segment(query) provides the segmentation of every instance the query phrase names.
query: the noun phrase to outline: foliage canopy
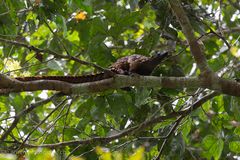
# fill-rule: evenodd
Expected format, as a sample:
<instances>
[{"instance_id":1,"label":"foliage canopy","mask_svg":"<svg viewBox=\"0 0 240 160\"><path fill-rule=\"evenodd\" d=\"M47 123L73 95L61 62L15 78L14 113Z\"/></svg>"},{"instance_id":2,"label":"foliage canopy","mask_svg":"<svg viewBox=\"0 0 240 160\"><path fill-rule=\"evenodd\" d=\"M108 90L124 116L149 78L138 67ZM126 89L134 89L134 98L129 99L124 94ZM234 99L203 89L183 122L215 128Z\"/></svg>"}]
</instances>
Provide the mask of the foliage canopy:
<instances>
[{"instance_id":1,"label":"foliage canopy","mask_svg":"<svg viewBox=\"0 0 240 160\"><path fill-rule=\"evenodd\" d=\"M127 55L138 54L150 56L158 52L169 51L172 55L154 70L152 75L166 80L161 87L148 87L136 85L129 90L115 89L106 89L100 92L83 94L63 94L50 90L45 90L44 85L39 89L29 92L20 86L17 91L11 85L7 86L10 91L6 93L4 87L5 80L0 77L0 88L1 93L0 100L0 152L16 154L20 158L25 156L31 159L35 157L54 159L52 152L56 158L89 159L148 159L158 158L169 159L212 159L239 158L240 150L240 102L237 81L240 77L239 66L240 48L239 38L240 28L240 3L236 0L209 1L205 0L193 1L189 0L78 0L0 0L0 7L0 65L1 75L6 75L10 77L50 75L62 76L67 75L81 75L99 72L99 68L105 69L119 58ZM145 78L154 84L153 77ZM7 156L3 154L0 159Z\"/></svg>"}]
</instances>

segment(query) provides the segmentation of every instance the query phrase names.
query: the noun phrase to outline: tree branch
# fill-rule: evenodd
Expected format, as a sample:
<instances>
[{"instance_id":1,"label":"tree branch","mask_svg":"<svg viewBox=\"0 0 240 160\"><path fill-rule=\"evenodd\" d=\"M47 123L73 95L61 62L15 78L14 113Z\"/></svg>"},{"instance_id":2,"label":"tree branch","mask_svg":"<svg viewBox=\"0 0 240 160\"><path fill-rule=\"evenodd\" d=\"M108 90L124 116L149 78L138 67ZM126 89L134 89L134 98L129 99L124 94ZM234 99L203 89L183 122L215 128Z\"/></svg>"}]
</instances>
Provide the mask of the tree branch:
<instances>
[{"instance_id":1,"label":"tree branch","mask_svg":"<svg viewBox=\"0 0 240 160\"><path fill-rule=\"evenodd\" d=\"M68 99L67 98L65 99L56 106L56 108L55 108L46 116L45 117L40 123L39 123L28 133L26 137L23 141L19 148L20 149L22 149L23 146L29 138L34 132L37 128L41 126L49 117L61 107L63 106L63 108L65 103Z\"/></svg>"},{"instance_id":2,"label":"tree branch","mask_svg":"<svg viewBox=\"0 0 240 160\"><path fill-rule=\"evenodd\" d=\"M70 90L73 84L60 81L44 80L35 81L23 82L13 79L12 79L5 75L1 74L0 75L0 94L5 94L11 92L31 91L44 90L53 90L60 91L64 93L70 93Z\"/></svg>"},{"instance_id":3,"label":"tree branch","mask_svg":"<svg viewBox=\"0 0 240 160\"><path fill-rule=\"evenodd\" d=\"M163 116L154 117L149 120L144 121L144 122L139 125L129 128L114 135L105 137L96 137L84 140L79 140L67 141L59 143L51 144L36 145L28 144L23 144L23 147L32 148L40 147L55 148L59 148L72 145L78 145L91 144L108 143L115 140L123 137L127 135L129 135L138 134L140 130L143 130L158 123L162 122L166 120L174 118L181 117L180 119L184 118L185 117L195 110L207 101L214 97L218 95L220 93L214 92L203 97L194 103L192 105L189 109L183 111L175 112L170 113L169 115Z\"/></svg>"},{"instance_id":4,"label":"tree branch","mask_svg":"<svg viewBox=\"0 0 240 160\"><path fill-rule=\"evenodd\" d=\"M57 96L59 96L59 94L56 94L52 96L47 99L41 101L35 102L37 103L30 104L30 106L24 110L23 110L14 117L14 120L9 128L1 135L0 139L0 143L2 143L12 131L17 125L21 118L25 115L29 113L33 110L39 106L43 106L42 105L47 103L51 101L51 100Z\"/></svg>"},{"instance_id":5,"label":"tree branch","mask_svg":"<svg viewBox=\"0 0 240 160\"><path fill-rule=\"evenodd\" d=\"M174 77L165 77L143 76L133 76L117 75L112 78L91 82L75 84L54 80L42 80L30 81L24 82L13 79L11 79L4 75L0 75L0 89L0 93L5 94L8 92L6 91L13 92L31 91L44 90L53 90L60 91L66 94L89 94L93 93L100 92L111 89L117 89L132 86L158 87L173 88L181 88L185 87L192 88L197 88L201 86L200 81L196 78Z\"/></svg>"},{"instance_id":6,"label":"tree branch","mask_svg":"<svg viewBox=\"0 0 240 160\"><path fill-rule=\"evenodd\" d=\"M144 76L136 76L116 75L112 78L110 78L98 81L84 83L74 84L61 81L53 80L39 80L33 81L23 82L8 78L7 76L0 74L0 90L0 94L6 94L12 92L32 91L43 90L54 90L59 91L65 94L75 94L79 95L84 94L89 94L96 93L112 89L118 89L131 86L138 86L151 87L178 88L205 88L220 92L226 94L234 96L240 96L240 83L235 81L213 76L209 79L193 77L166 77Z\"/></svg>"},{"instance_id":7,"label":"tree branch","mask_svg":"<svg viewBox=\"0 0 240 160\"><path fill-rule=\"evenodd\" d=\"M31 50L32 50L38 53L43 52L43 53L47 53L54 56L56 58L60 58L73 60L79 63L84 65L91 66L101 71L105 70L105 69L98 65L93 63L81 60L79 58L69 55L64 55L60 54L48 49L43 49L35 47L34 46L19 42L11 40L7 40L7 39L0 38L0 42L11 44L17 46L23 47L28 49Z\"/></svg>"},{"instance_id":8,"label":"tree branch","mask_svg":"<svg viewBox=\"0 0 240 160\"><path fill-rule=\"evenodd\" d=\"M185 12L182 7L179 1L177 0L169 0L169 2L173 11L175 14L182 28L182 30L187 39L188 43L190 47L191 52L199 68L202 73L211 73L211 70L208 65L205 57L202 51L197 39L194 35L194 31L187 16L186 16Z\"/></svg>"}]
</instances>

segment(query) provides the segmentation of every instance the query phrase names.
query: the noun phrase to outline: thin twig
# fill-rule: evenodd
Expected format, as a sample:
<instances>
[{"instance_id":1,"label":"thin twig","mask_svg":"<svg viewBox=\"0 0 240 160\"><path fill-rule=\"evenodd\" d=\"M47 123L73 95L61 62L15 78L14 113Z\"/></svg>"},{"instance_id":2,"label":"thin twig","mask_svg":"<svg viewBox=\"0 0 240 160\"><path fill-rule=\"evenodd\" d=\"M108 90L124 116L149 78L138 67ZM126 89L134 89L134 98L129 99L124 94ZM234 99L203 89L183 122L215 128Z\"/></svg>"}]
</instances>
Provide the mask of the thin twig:
<instances>
[{"instance_id":1,"label":"thin twig","mask_svg":"<svg viewBox=\"0 0 240 160\"><path fill-rule=\"evenodd\" d=\"M18 149L18 150L22 148L27 140L28 140L32 133L40 126L48 119L51 115L63 105L64 105L64 104L68 99L67 98L65 99L60 103L56 106L56 108L51 111L43 120L30 131L22 143Z\"/></svg>"},{"instance_id":2,"label":"thin twig","mask_svg":"<svg viewBox=\"0 0 240 160\"><path fill-rule=\"evenodd\" d=\"M160 160L160 158L162 154L164 147L167 142L169 138L176 130L178 126L184 117L185 116L180 116L175 122L175 123L172 127L169 132L166 136L166 137L163 142L160 149L159 148L159 152L156 158L156 160Z\"/></svg>"},{"instance_id":3,"label":"thin twig","mask_svg":"<svg viewBox=\"0 0 240 160\"><path fill-rule=\"evenodd\" d=\"M36 102L37 103L30 104L30 106L16 115L14 118L14 120L11 125L6 132L3 133L0 139L0 145L7 137L17 125L21 118L25 117L23 116L29 113L36 108L51 101L54 97L59 96L59 94L56 94L52 96L47 99Z\"/></svg>"},{"instance_id":4,"label":"thin twig","mask_svg":"<svg viewBox=\"0 0 240 160\"><path fill-rule=\"evenodd\" d=\"M134 126L118 133L117 134L105 137L96 137L84 140L77 140L62 142L61 143L49 144L38 145L28 144L25 143L23 146L29 148L43 147L52 148L56 148L73 145L93 144L105 143L103 144L105 144L110 142L116 139L118 139L128 135L128 136L134 134L139 133L139 131L151 126L157 123L160 123L166 120L174 118L178 118L182 116L183 118L185 117L201 106L203 104L210 99L220 94L217 92L213 92L203 97L199 100L198 100L188 109L183 111L173 112L165 116L161 116L155 117L152 119L144 122L136 126Z\"/></svg>"},{"instance_id":5,"label":"thin twig","mask_svg":"<svg viewBox=\"0 0 240 160\"><path fill-rule=\"evenodd\" d=\"M95 68L102 71L103 71L107 70L98 65L93 63L82 60L79 59L79 58L69 55L63 55L56 52L48 49L44 49L38 48L34 46L19 42L11 40L0 38L0 42L11 44L16 46L20 46L26 48L30 50L32 50L38 53L42 52L43 53L47 53L54 56L56 58L61 58L71 60L73 60L81 64L94 67Z\"/></svg>"}]
</instances>

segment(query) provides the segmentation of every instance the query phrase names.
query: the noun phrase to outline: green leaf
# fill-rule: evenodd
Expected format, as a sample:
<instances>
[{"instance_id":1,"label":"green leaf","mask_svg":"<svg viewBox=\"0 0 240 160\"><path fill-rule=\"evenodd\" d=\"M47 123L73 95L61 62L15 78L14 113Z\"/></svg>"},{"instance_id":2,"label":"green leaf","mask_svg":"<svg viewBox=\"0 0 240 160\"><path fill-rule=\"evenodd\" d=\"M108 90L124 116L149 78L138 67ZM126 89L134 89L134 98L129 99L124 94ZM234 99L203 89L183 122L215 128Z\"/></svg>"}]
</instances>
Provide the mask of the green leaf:
<instances>
[{"instance_id":1,"label":"green leaf","mask_svg":"<svg viewBox=\"0 0 240 160\"><path fill-rule=\"evenodd\" d=\"M240 135L240 127L236 127L234 130L234 134L238 135L239 137Z\"/></svg>"},{"instance_id":2,"label":"green leaf","mask_svg":"<svg viewBox=\"0 0 240 160\"><path fill-rule=\"evenodd\" d=\"M91 41L91 36L90 32L91 34L90 30L92 23L91 23L88 21L82 21L77 24L72 21L68 23L67 26L69 28L74 28L71 30L76 30L78 33L80 41L80 44L78 44L82 47L86 47L88 46L90 41Z\"/></svg>"},{"instance_id":3,"label":"green leaf","mask_svg":"<svg viewBox=\"0 0 240 160\"><path fill-rule=\"evenodd\" d=\"M136 89L135 104L136 106L140 107L140 106L148 103L150 99L151 90L144 88L138 88Z\"/></svg>"},{"instance_id":4,"label":"green leaf","mask_svg":"<svg viewBox=\"0 0 240 160\"><path fill-rule=\"evenodd\" d=\"M9 0L0 0L0 60L0 73L12 77L17 76L60 75L79 75L99 72L90 65L84 65L74 60L57 58L50 62L49 61L54 55L44 51L49 50L66 56L65 48L70 55L91 63L98 64L106 68L119 57L135 54L149 55L161 51L169 51L170 57L156 68L154 76L175 77L181 77L202 76L190 49L187 45L186 35L182 32L181 26L170 6L168 0ZM10 129L13 121L9 118L32 106L21 118L0 146L1 152L8 152L17 148L16 140L21 140L29 134L28 143L33 145L67 143L67 141L86 140L100 136L92 144L82 144L76 149L77 145L70 145L54 151L48 150L23 148L26 159L54 159L53 154L58 155L57 159L64 159L67 155L74 154L68 159L80 158L81 154L86 159L101 159L94 150L99 145L106 154L105 158L114 159L152 159L157 155L162 144L163 140L134 140L140 137L155 137L167 135L176 119L173 110L177 111L188 109L192 102L202 99L210 90L200 93L194 83L181 88L161 88L146 89L142 87L134 87L131 91L115 90L104 91L99 93L88 93L81 95L69 95L57 94L55 98L49 99L56 91L39 91L4 94L0 95L0 130L2 134ZM173 134L165 145L160 159L210 159L233 159L239 155L240 129L236 126L240 119L240 98L222 94L206 101L198 110L187 116L177 130L179 134ZM203 41L204 46L203 50L209 65L214 72L225 71L223 78L230 79L240 78L239 68L235 65L239 62L238 51L240 47L238 30L240 22L237 6L231 5L229 0L219 1L213 1L201 0L194 3L193 0L180 0L182 6L193 27L195 36ZM115 139L115 135L121 133L128 128L141 125L149 120L153 122L135 134L128 132L121 138ZM46 121L42 122L51 111L67 98L66 103L52 114ZM9 72L7 59L16 61L16 65L9 65L18 70ZM75 20L76 13L86 13L86 18ZM229 51L223 51L226 49L225 38L234 48ZM113 136L110 143L101 141L107 136ZM144 146L145 150L136 155L135 149ZM43 52L39 53L33 49L29 49L28 44L38 48ZM151 117L165 117L163 121L151 120ZM221 23L215 23L215 15L221 18ZM120 157L114 158L115 152L119 153ZM34 127L43 122L33 133ZM222 27L224 35L218 32ZM231 0L235 3L239 0ZM218 11L222 5L221 12ZM0 92L4 92L3 87Z\"/></svg>"},{"instance_id":5,"label":"green leaf","mask_svg":"<svg viewBox=\"0 0 240 160\"><path fill-rule=\"evenodd\" d=\"M224 109L229 115L233 115L231 111L231 107L232 109L231 105L231 101L232 97L230 96L228 96L224 95L223 98L224 105Z\"/></svg>"},{"instance_id":6,"label":"green leaf","mask_svg":"<svg viewBox=\"0 0 240 160\"><path fill-rule=\"evenodd\" d=\"M10 104L13 106L17 113L21 111L25 106L24 103L25 103L24 98L20 95L14 95L13 97L13 95L9 98L10 100Z\"/></svg>"},{"instance_id":7,"label":"green leaf","mask_svg":"<svg viewBox=\"0 0 240 160\"><path fill-rule=\"evenodd\" d=\"M220 55L220 56L216 58L212 58L209 60L208 61L209 66L215 71L216 71L222 68L223 66L224 68L225 62L225 61L222 55Z\"/></svg>"},{"instance_id":8,"label":"green leaf","mask_svg":"<svg viewBox=\"0 0 240 160\"><path fill-rule=\"evenodd\" d=\"M65 135L64 139L67 140L65 141L72 140L73 136L79 136L79 134L80 134L78 130L73 128L66 128L64 131L64 137Z\"/></svg>"},{"instance_id":9,"label":"green leaf","mask_svg":"<svg viewBox=\"0 0 240 160\"><path fill-rule=\"evenodd\" d=\"M16 160L17 159L16 155L12 154L0 154L0 160Z\"/></svg>"},{"instance_id":10,"label":"green leaf","mask_svg":"<svg viewBox=\"0 0 240 160\"><path fill-rule=\"evenodd\" d=\"M103 120L105 119L104 115L106 112L107 105L108 105L104 96L99 96L95 98L94 101L95 105L96 106L92 107L91 111L90 111L93 118L93 119L98 120Z\"/></svg>"},{"instance_id":11,"label":"green leaf","mask_svg":"<svg viewBox=\"0 0 240 160\"><path fill-rule=\"evenodd\" d=\"M105 35L107 35L107 26L108 28L106 21L103 20L98 17L96 19L95 17L92 21L91 34L91 36L95 36L100 34Z\"/></svg>"},{"instance_id":12,"label":"green leaf","mask_svg":"<svg viewBox=\"0 0 240 160\"><path fill-rule=\"evenodd\" d=\"M229 149L233 152L239 154L240 152L240 141L233 141L229 143Z\"/></svg>"},{"instance_id":13,"label":"green leaf","mask_svg":"<svg viewBox=\"0 0 240 160\"><path fill-rule=\"evenodd\" d=\"M240 121L240 112L239 108L240 104L240 99L235 97L232 97L231 100L231 110L235 119L235 120Z\"/></svg>"},{"instance_id":14,"label":"green leaf","mask_svg":"<svg viewBox=\"0 0 240 160\"><path fill-rule=\"evenodd\" d=\"M207 157L210 158L212 157L217 160L218 159L219 159L222 153L223 147L224 147L224 143L222 139L220 139L213 135L208 135L205 137L204 138L202 142L202 146L205 151L204 152Z\"/></svg>"},{"instance_id":15,"label":"green leaf","mask_svg":"<svg viewBox=\"0 0 240 160\"><path fill-rule=\"evenodd\" d=\"M76 112L75 110L75 115L80 118L84 118L82 117L86 116L84 115L88 113L94 104L94 102L92 98L88 98L86 101L79 105L80 104L75 104L78 105ZM79 101L76 102L80 103Z\"/></svg>"},{"instance_id":16,"label":"green leaf","mask_svg":"<svg viewBox=\"0 0 240 160\"><path fill-rule=\"evenodd\" d=\"M113 57L109 48L103 43L102 42L106 36L98 35L92 39L92 41L89 46L87 53L90 57L92 60L92 61L96 62L100 65L104 67L107 67L112 61L114 57Z\"/></svg>"},{"instance_id":17,"label":"green leaf","mask_svg":"<svg viewBox=\"0 0 240 160\"><path fill-rule=\"evenodd\" d=\"M153 130L160 130L158 129L163 128L170 125L171 124L176 120L174 119L169 119L164 121L160 123L158 123L158 124L154 126Z\"/></svg>"},{"instance_id":18,"label":"green leaf","mask_svg":"<svg viewBox=\"0 0 240 160\"><path fill-rule=\"evenodd\" d=\"M119 117L120 116L128 113L128 107L130 107L130 105L123 95L121 94L114 94L107 97L108 104L109 102L110 109L116 117Z\"/></svg>"},{"instance_id":19,"label":"green leaf","mask_svg":"<svg viewBox=\"0 0 240 160\"><path fill-rule=\"evenodd\" d=\"M78 32L76 31L71 32L73 33L68 32L66 38L66 39L72 43L74 43L78 44L80 40L79 37Z\"/></svg>"},{"instance_id":20,"label":"green leaf","mask_svg":"<svg viewBox=\"0 0 240 160\"><path fill-rule=\"evenodd\" d=\"M30 160L35 160L33 159L37 160L50 159L55 159L55 155L51 153L53 152L52 151L48 149L39 149L41 150L35 149L30 149L26 154L26 158Z\"/></svg>"},{"instance_id":21,"label":"green leaf","mask_svg":"<svg viewBox=\"0 0 240 160\"><path fill-rule=\"evenodd\" d=\"M79 8L80 9L85 11L90 14L92 14L92 7L90 5L86 5L85 6L84 1L78 0L73 0L73 1Z\"/></svg>"},{"instance_id":22,"label":"green leaf","mask_svg":"<svg viewBox=\"0 0 240 160\"><path fill-rule=\"evenodd\" d=\"M159 33L160 32L158 32L152 28L150 29L150 33L144 37L141 43L139 43L139 49L136 50L136 53L146 55L151 52L154 47L156 46L159 41L160 36Z\"/></svg>"},{"instance_id":23,"label":"green leaf","mask_svg":"<svg viewBox=\"0 0 240 160\"><path fill-rule=\"evenodd\" d=\"M204 47L205 45L206 49L209 53L209 54L213 55L211 54L214 53L218 51L219 49L219 45L218 45L216 40L210 39L204 42Z\"/></svg>"},{"instance_id":24,"label":"green leaf","mask_svg":"<svg viewBox=\"0 0 240 160\"><path fill-rule=\"evenodd\" d=\"M223 96L221 95L222 96L218 96L214 98L212 102L212 106L215 112L223 112L224 110L224 105Z\"/></svg>"},{"instance_id":25,"label":"green leaf","mask_svg":"<svg viewBox=\"0 0 240 160\"><path fill-rule=\"evenodd\" d=\"M67 34L67 30L66 19L62 16L56 16L56 20L55 21L58 29L60 29L64 32L63 33L64 38Z\"/></svg>"},{"instance_id":26,"label":"green leaf","mask_svg":"<svg viewBox=\"0 0 240 160\"><path fill-rule=\"evenodd\" d=\"M47 65L50 69L57 70L58 71L62 71L63 69L59 61L53 60L52 60L48 62Z\"/></svg>"},{"instance_id":27,"label":"green leaf","mask_svg":"<svg viewBox=\"0 0 240 160\"><path fill-rule=\"evenodd\" d=\"M190 119L186 119L186 121L181 127L182 132L181 132L185 141L188 141L188 134L190 133L192 124L192 120L189 118Z\"/></svg>"},{"instance_id":28,"label":"green leaf","mask_svg":"<svg viewBox=\"0 0 240 160\"><path fill-rule=\"evenodd\" d=\"M0 103L0 114L2 112L6 112L7 111L7 107L5 103L1 102Z\"/></svg>"}]
</instances>

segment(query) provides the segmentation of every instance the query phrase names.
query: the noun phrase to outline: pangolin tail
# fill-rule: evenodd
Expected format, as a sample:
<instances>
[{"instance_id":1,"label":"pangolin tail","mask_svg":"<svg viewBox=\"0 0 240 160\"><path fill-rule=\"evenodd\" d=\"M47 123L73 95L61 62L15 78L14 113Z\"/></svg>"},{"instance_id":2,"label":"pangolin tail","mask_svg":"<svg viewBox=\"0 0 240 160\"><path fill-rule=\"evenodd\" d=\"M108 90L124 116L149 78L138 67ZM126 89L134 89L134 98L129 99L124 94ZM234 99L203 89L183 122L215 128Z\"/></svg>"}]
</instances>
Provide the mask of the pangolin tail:
<instances>
[{"instance_id":1,"label":"pangolin tail","mask_svg":"<svg viewBox=\"0 0 240 160\"><path fill-rule=\"evenodd\" d=\"M70 83L81 83L92 82L101 80L110 78L113 76L109 74L104 72L100 72L102 73L86 75L76 76L38 76L22 77L15 77L15 79L21 81L25 82L29 81L44 80L55 80L62 81Z\"/></svg>"}]
</instances>

